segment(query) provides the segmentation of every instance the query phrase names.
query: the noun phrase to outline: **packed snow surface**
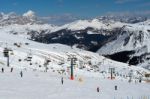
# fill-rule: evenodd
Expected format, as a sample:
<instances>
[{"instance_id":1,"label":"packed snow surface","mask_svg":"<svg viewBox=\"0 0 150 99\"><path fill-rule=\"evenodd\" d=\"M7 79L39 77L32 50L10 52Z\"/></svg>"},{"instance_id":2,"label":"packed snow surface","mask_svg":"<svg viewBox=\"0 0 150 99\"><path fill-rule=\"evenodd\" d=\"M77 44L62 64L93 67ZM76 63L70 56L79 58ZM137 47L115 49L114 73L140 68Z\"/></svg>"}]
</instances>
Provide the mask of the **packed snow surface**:
<instances>
[{"instance_id":1,"label":"packed snow surface","mask_svg":"<svg viewBox=\"0 0 150 99\"><path fill-rule=\"evenodd\" d=\"M135 82L129 83L126 81L119 79L121 80L111 80L98 77L90 77L82 76L82 82L77 79L73 80L73 81L64 76L64 82L62 86L61 81L61 79L62 75L58 75L50 71L46 73L44 72L25 70L23 70L23 76L21 79L19 72L21 72L17 69L14 69L13 73L10 73L9 68L4 68L8 70L3 73L2 72L0 78L1 86L0 93L1 99L150 99L150 84L146 83L135 83L137 84L133 83ZM97 92L96 88L99 87L100 91L101 92ZM117 86L117 90L115 90L115 86Z\"/></svg>"}]
</instances>

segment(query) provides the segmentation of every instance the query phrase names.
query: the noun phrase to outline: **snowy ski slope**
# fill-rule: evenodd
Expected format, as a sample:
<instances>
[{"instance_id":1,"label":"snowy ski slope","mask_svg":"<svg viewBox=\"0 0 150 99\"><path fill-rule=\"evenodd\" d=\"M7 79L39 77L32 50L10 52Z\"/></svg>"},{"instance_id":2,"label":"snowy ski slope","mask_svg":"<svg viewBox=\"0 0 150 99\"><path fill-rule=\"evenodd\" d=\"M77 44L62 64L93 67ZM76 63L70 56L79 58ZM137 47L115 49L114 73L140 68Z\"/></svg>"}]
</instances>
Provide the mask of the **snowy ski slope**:
<instances>
[{"instance_id":1,"label":"snowy ski slope","mask_svg":"<svg viewBox=\"0 0 150 99\"><path fill-rule=\"evenodd\" d=\"M86 51L59 44L48 44L50 45L34 42L26 39L26 37L6 33L5 31L0 31L0 68L4 67L5 72L0 74L0 80L1 84L0 93L0 97L3 99L59 99L57 98L66 99L124 99L138 99L141 97L146 97L150 96L149 92L150 90L150 85L146 82L134 84L139 80L137 79L146 73L149 73L149 71L139 67L132 66L128 66L128 64L113 61L105 58L96 53ZM73 81L69 80L70 70L70 61L68 60L69 56L76 56L77 60L74 70L75 80ZM10 67L6 67L6 59L3 55L3 51L5 47L11 49L10 53ZM115 68L116 76L114 80L110 80L110 75L109 68ZM49 68L47 72L45 72L44 62L49 59L51 61L47 67ZM129 75L132 70L132 82L128 84ZM31 64L25 59L29 56L33 57L32 58ZM64 79L64 85L62 85L60 80L63 75ZM99 85L101 91L97 94L96 89ZM113 90L115 85L119 86L117 91ZM13 73L10 73L10 68L12 67L14 68ZM23 78L20 77L20 71L23 71ZM63 74L61 70L65 70Z\"/></svg>"}]
</instances>

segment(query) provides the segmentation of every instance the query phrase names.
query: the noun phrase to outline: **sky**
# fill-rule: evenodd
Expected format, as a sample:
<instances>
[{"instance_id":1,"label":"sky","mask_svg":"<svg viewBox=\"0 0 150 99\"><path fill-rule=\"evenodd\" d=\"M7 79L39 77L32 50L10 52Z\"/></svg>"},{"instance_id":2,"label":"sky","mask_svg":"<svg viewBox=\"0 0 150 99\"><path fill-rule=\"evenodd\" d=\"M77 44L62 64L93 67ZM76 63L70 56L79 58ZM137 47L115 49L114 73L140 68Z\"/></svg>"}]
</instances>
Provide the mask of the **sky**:
<instances>
[{"instance_id":1,"label":"sky","mask_svg":"<svg viewBox=\"0 0 150 99\"><path fill-rule=\"evenodd\" d=\"M29 10L31 10L35 11L37 15L41 16L58 15L69 14L77 16L92 17L94 17L107 14L109 13L115 14L119 14L136 13L148 15L150 14L150 0L0 0L0 12L4 12L6 13L11 12L15 12L19 14L23 14L25 12Z\"/></svg>"},{"instance_id":2,"label":"sky","mask_svg":"<svg viewBox=\"0 0 150 99\"><path fill-rule=\"evenodd\" d=\"M66 14L71 15L83 17L87 17L92 18L90 17L95 17L108 14L120 15L129 14L140 14L146 16L150 16L150 0L0 0L0 12L8 13L11 12L15 12L19 14L23 14L23 13L28 11L29 10L35 11L37 15L41 16L60 15Z\"/></svg>"}]
</instances>

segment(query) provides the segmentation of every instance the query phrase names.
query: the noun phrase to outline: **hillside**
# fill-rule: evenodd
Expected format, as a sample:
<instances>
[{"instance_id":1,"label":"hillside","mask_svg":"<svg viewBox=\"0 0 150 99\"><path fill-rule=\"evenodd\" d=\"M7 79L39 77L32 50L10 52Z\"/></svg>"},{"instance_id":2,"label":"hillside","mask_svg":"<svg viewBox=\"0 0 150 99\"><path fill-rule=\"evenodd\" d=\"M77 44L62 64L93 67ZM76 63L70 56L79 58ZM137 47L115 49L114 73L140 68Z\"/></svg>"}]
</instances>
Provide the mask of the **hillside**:
<instances>
[{"instance_id":1,"label":"hillside","mask_svg":"<svg viewBox=\"0 0 150 99\"><path fill-rule=\"evenodd\" d=\"M123 62L127 62L133 65L137 65L142 66L145 68L150 69L149 64L149 55L150 49L149 51L150 45L149 46L150 42L149 44L150 38L150 34L149 36L150 30L150 26L148 25L146 25L148 21L147 22L138 24L124 26L121 31L119 35L118 35L110 42L106 43L103 47L99 49L98 53L105 55L108 55L109 57L113 56L114 58L116 54L118 56L128 58L125 60L123 60ZM118 62L119 60L119 58L118 57ZM110 49L112 50L109 50Z\"/></svg>"}]
</instances>

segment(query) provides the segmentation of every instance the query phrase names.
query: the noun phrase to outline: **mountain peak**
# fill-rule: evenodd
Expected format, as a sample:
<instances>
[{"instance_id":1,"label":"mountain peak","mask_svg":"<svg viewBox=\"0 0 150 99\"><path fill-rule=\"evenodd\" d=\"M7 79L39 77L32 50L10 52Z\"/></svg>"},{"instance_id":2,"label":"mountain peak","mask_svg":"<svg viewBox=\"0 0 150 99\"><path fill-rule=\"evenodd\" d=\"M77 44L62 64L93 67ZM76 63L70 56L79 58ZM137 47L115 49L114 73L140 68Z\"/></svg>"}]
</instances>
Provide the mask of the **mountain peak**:
<instances>
[{"instance_id":1,"label":"mountain peak","mask_svg":"<svg viewBox=\"0 0 150 99\"><path fill-rule=\"evenodd\" d=\"M26 24L41 24L42 22L42 21L38 19L38 17L34 14L36 13L31 10L30 10L28 11L22 15L19 15L13 12L7 13L8 14L2 13L0 13L0 26L5 26L15 24L25 25Z\"/></svg>"},{"instance_id":2,"label":"mountain peak","mask_svg":"<svg viewBox=\"0 0 150 99\"><path fill-rule=\"evenodd\" d=\"M22 15L25 17L31 17L31 18L35 17L35 12L31 10L28 11Z\"/></svg>"}]
</instances>

